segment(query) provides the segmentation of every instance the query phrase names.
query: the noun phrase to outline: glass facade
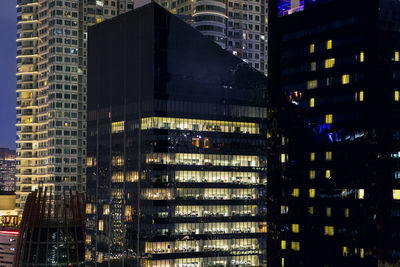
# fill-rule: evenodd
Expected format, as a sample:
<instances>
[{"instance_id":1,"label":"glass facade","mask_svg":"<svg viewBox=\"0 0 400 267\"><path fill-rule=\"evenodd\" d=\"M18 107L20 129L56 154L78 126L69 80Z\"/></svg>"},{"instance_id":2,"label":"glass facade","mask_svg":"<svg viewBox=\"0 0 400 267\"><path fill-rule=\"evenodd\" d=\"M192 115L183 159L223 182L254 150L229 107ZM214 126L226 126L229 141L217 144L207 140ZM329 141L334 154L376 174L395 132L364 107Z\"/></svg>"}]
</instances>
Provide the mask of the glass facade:
<instances>
[{"instance_id":1,"label":"glass facade","mask_svg":"<svg viewBox=\"0 0 400 267\"><path fill-rule=\"evenodd\" d=\"M89 63L89 96L93 93L99 96L89 104L88 120L88 149L87 260L99 264L140 262L141 266L192 266L265 266L267 224L266 219L266 121L265 102L266 82L264 75L243 64L237 59L155 4L151 4L113 22L94 29L91 34L98 44L107 40L114 40L109 45L120 47L132 47L138 43L136 35L154 28L157 39L155 47L151 47L152 40L142 40L141 48L151 46L148 51L136 51L149 57L126 68L117 63L119 59L112 54L108 62L97 56L105 47L94 48L92 56L101 61ZM136 66L147 62L154 57L155 66L150 66L149 70L156 67L158 62L168 61L159 66L161 70L148 78L148 88L139 89L133 85L138 79L147 84L144 76L136 76L123 82L129 90L116 86L111 90L101 82L126 73L135 73ZM172 56L172 50L186 55L193 48L185 43L189 40L196 42L198 51L204 59L194 61L190 58ZM206 80L199 79L205 64L215 64L217 75ZM100 65L119 66L117 72L104 70L91 76L90 71ZM125 40L112 34L108 27L122 29L133 39ZM247 74L231 76L229 70L235 67ZM148 20L143 28L135 28L145 14ZM250 85L237 81L245 77L250 79ZM168 81L162 79L167 72L174 75ZM221 86L218 77L222 77L226 85ZM241 98L241 93L246 93L250 98ZM166 28L162 22L168 19L169 23Z\"/></svg>"}]
</instances>

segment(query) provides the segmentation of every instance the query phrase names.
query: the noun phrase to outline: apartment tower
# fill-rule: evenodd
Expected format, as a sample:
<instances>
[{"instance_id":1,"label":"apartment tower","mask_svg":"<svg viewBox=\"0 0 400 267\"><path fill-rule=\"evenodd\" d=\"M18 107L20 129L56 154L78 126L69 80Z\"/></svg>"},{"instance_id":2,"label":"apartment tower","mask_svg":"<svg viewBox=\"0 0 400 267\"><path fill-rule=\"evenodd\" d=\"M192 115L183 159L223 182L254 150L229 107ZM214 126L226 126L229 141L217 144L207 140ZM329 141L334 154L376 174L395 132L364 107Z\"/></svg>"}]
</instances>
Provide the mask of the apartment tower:
<instances>
[{"instance_id":1,"label":"apartment tower","mask_svg":"<svg viewBox=\"0 0 400 267\"><path fill-rule=\"evenodd\" d=\"M100 266L142 266L153 267L266 266L266 163L265 159L266 141L266 77L155 3L151 3L92 27L89 32L88 103L88 156L86 258L88 264Z\"/></svg>"},{"instance_id":2,"label":"apartment tower","mask_svg":"<svg viewBox=\"0 0 400 267\"><path fill-rule=\"evenodd\" d=\"M282 0L271 2L270 8L269 115L271 122L268 137L268 213L267 220L269 225L268 254L269 266L400 266L400 256L400 90L400 6L398 1L382 0L365 1L327 0Z\"/></svg>"},{"instance_id":3,"label":"apartment tower","mask_svg":"<svg viewBox=\"0 0 400 267\"><path fill-rule=\"evenodd\" d=\"M127 0L104 1L84 0L17 0L17 89L17 157L16 191L17 197L17 208L22 208L28 194L38 188L39 184L48 187L52 187L56 199L60 199L63 190L70 190L82 192L85 190L86 140L86 57L87 27L122 13L129 9L134 8L132 2Z\"/></svg>"}]
</instances>

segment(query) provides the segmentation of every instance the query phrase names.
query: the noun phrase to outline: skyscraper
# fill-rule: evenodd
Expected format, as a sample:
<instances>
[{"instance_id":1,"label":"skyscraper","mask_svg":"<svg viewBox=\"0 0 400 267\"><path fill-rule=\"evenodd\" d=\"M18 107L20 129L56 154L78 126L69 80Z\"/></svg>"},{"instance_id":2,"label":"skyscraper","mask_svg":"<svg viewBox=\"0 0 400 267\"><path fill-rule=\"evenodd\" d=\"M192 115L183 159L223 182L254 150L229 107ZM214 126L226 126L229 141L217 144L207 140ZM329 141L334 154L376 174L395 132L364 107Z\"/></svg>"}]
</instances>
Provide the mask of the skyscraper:
<instances>
[{"instance_id":1,"label":"skyscraper","mask_svg":"<svg viewBox=\"0 0 400 267\"><path fill-rule=\"evenodd\" d=\"M132 2L127 0L104 1L84 0L17 0L17 7L17 119L17 171L16 180L17 208L22 208L28 194L38 188L39 183L48 186L53 187L56 199L60 199L62 191L70 189L80 191L85 191L86 125L86 57L87 27L96 23L120 14L133 7Z\"/></svg>"},{"instance_id":2,"label":"skyscraper","mask_svg":"<svg viewBox=\"0 0 400 267\"><path fill-rule=\"evenodd\" d=\"M217 43L222 47L240 58L259 71L267 74L267 7L268 1L264 0L211 0L207 1L201 0L155 0L162 6L183 19L206 36Z\"/></svg>"},{"instance_id":3,"label":"skyscraper","mask_svg":"<svg viewBox=\"0 0 400 267\"><path fill-rule=\"evenodd\" d=\"M269 100L270 121L268 164L268 218L269 228L268 253L268 266L398 266L400 262L400 180L399 155L400 151L399 90L400 50L399 27L400 7L399 2L386 0L362 1L327 0L313 1L296 1L282 0L271 2L269 10L270 25Z\"/></svg>"},{"instance_id":4,"label":"skyscraper","mask_svg":"<svg viewBox=\"0 0 400 267\"><path fill-rule=\"evenodd\" d=\"M88 101L88 159L86 257L88 264L102 266L109 263L119 265L135 262L141 266L265 266L266 234L265 207L266 165L265 157L266 77L156 4L152 3L90 28L89 34Z\"/></svg>"},{"instance_id":5,"label":"skyscraper","mask_svg":"<svg viewBox=\"0 0 400 267\"><path fill-rule=\"evenodd\" d=\"M15 191L15 182L16 166L15 151L7 148L0 148L0 191Z\"/></svg>"}]
</instances>

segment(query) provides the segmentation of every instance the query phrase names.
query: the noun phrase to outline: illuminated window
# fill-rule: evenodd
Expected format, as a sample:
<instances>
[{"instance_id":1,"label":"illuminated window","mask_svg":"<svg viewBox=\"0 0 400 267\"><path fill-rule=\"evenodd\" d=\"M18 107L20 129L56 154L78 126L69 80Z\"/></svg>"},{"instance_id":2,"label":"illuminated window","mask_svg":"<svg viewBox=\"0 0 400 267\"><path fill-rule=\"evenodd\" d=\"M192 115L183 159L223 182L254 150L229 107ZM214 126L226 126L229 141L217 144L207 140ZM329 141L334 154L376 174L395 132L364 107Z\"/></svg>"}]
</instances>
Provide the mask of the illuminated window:
<instances>
[{"instance_id":1,"label":"illuminated window","mask_svg":"<svg viewBox=\"0 0 400 267\"><path fill-rule=\"evenodd\" d=\"M117 122L113 122L112 125L112 133L119 133L124 131L124 121L119 121Z\"/></svg>"},{"instance_id":2,"label":"illuminated window","mask_svg":"<svg viewBox=\"0 0 400 267\"><path fill-rule=\"evenodd\" d=\"M316 171L314 170L310 170L309 173L309 178L311 179L315 179L316 177Z\"/></svg>"},{"instance_id":3,"label":"illuminated window","mask_svg":"<svg viewBox=\"0 0 400 267\"><path fill-rule=\"evenodd\" d=\"M393 189L393 199L396 200L400 200L400 189Z\"/></svg>"},{"instance_id":4,"label":"illuminated window","mask_svg":"<svg viewBox=\"0 0 400 267\"><path fill-rule=\"evenodd\" d=\"M348 256L349 251L348 247L344 246L343 249L343 254L344 258L346 256Z\"/></svg>"},{"instance_id":5,"label":"illuminated window","mask_svg":"<svg viewBox=\"0 0 400 267\"><path fill-rule=\"evenodd\" d=\"M326 80L326 86L328 86L332 85L333 78L331 77L327 77Z\"/></svg>"},{"instance_id":6,"label":"illuminated window","mask_svg":"<svg viewBox=\"0 0 400 267\"><path fill-rule=\"evenodd\" d=\"M315 207L312 206L308 207L308 211L309 215L313 215L314 213L314 208Z\"/></svg>"},{"instance_id":7,"label":"illuminated window","mask_svg":"<svg viewBox=\"0 0 400 267\"><path fill-rule=\"evenodd\" d=\"M365 254L364 253L364 248L360 248L360 258L364 258Z\"/></svg>"},{"instance_id":8,"label":"illuminated window","mask_svg":"<svg viewBox=\"0 0 400 267\"><path fill-rule=\"evenodd\" d=\"M364 199L364 189L358 189L358 193L357 198L360 199Z\"/></svg>"},{"instance_id":9,"label":"illuminated window","mask_svg":"<svg viewBox=\"0 0 400 267\"><path fill-rule=\"evenodd\" d=\"M92 208L92 204L88 203L86 205L86 214L93 214Z\"/></svg>"},{"instance_id":10,"label":"illuminated window","mask_svg":"<svg viewBox=\"0 0 400 267\"><path fill-rule=\"evenodd\" d=\"M332 124L333 122L333 115L331 114L326 114L325 117L325 123L328 124Z\"/></svg>"},{"instance_id":11,"label":"illuminated window","mask_svg":"<svg viewBox=\"0 0 400 267\"><path fill-rule=\"evenodd\" d=\"M113 156L112 159L112 166L123 166L124 164L124 160L123 156Z\"/></svg>"},{"instance_id":12,"label":"illuminated window","mask_svg":"<svg viewBox=\"0 0 400 267\"><path fill-rule=\"evenodd\" d=\"M324 229L324 234L329 236L333 236L334 234L334 227L332 226L325 226Z\"/></svg>"},{"instance_id":13,"label":"illuminated window","mask_svg":"<svg viewBox=\"0 0 400 267\"><path fill-rule=\"evenodd\" d=\"M299 197L299 188L294 188L293 191L292 195L295 197Z\"/></svg>"},{"instance_id":14,"label":"illuminated window","mask_svg":"<svg viewBox=\"0 0 400 267\"><path fill-rule=\"evenodd\" d=\"M292 224L292 232L295 233L299 233L299 224Z\"/></svg>"},{"instance_id":15,"label":"illuminated window","mask_svg":"<svg viewBox=\"0 0 400 267\"><path fill-rule=\"evenodd\" d=\"M310 107L314 107L315 105L315 98L310 98L310 102L309 105Z\"/></svg>"},{"instance_id":16,"label":"illuminated window","mask_svg":"<svg viewBox=\"0 0 400 267\"><path fill-rule=\"evenodd\" d=\"M315 198L315 189L311 188L310 190L309 188L309 197L311 198Z\"/></svg>"},{"instance_id":17,"label":"illuminated window","mask_svg":"<svg viewBox=\"0 0 400 267\"><path fill-rule=\"evenodd\" d=\"M204 148L210 148L210 142L209 138L204 138Z\"/></svg>"},{"instance_id":18,"label":"illuminated window","mask_svg":"<svg viewBox=\"0 0 400 267\"><path fill-rule=\"evenodd\" d=\"M200 139L198 138L192 138L192 145L196 147L200 147Z\"/></svg>"},{"instance_id":19,"label":"illuminated window","mask_svg":"<svg viewBox=\"0 0 400 267\"><path fill-rule=\"evenodd\" d=\"M284 267L285 265L285 258L281 258L281 266Z\"/></svg>"},{"instance_id":20,"label":"illuminated window","mask_svg":"<svg viewBox=\"0 0 400 267\"><path fill-rule=\"evenodd\" d=\"M108 204L104 204L103 207L103 215L109 215L110 211L110 206Z\"/></svg>"},{"instance_id":21,"label":"illuminated window","mask_svg":"<svg viewBox=\"0 0 400 267\"><path fill-rule=\"evenodd\" d=\"M314 89L318 87L318 80L309 80L311 81L307 81L307 89Z\"/></svg>"},{"instance_id":22,"label":"illuminated window","mask_svg":"<svg viewBox=\"0 0 400 267\"><path fill-rule=\"evenodd\" d=\"M396 62L400 61L400 56L399 51L395 51L394 54L393 61L398 61Z\"/></svg>"},{"instance_id":23,"label":"illuminated window","mask_svg":"<svg viewBox=\"0 0 400 267\"><path fill-rule=\"evenodd\" d=\"M281 240L281 249L284 250L286 249L286 241L285 240Z\"/></svg>"},{"instance_id":24,"label":"illuminated window","mask_svg":"<svg viewBox=\"0 0 400 267\"><path fill-rule=\"evenodd\" d=\"M316 62L311 62L311 71L316 71Z\"/></svg>"},{"instance_id":25,"label":"illuminated window","mask_svg":"<svg viewBox=\"0 0 400 267\"><path fill-rule=\"evenodd\" d=\"M310 44L310 49L309 47L310 53L314 53L315 51L315 44Z\"/></svg>"},{"instance_id":26,"label":"illuminated window","mask_svg":"<svg viewBox=\"0 0 400 267\"><path fill-rule=\"evenodd\" d=\"M329 58L331 59L326 59L325 62L325 68L330 68L334 67L335 63L335 58Z\"/></svg>"},{"instance_id":27,"label":"illuminated window","mask_svg":"<svg viewBox=\"0 0 400 267\"><path fill-rule=\"evenodd\" d=\"M289 211L289 207L287 206L281 206L281 214L288 214Z\"/></svg>"},{"instance_id":28,"label":"illuminated window","mask_svg":"<svg viewBox=\"0 0 400 267\"><path fill-rule=\"evenodd\" d=\"M332 209L329 207L327 207L326 210L326 215L327 217L331 217L332 213Z\"/></svg>"},{"instance_id":29,"label":"illuminated window","mask_svg":"<svg viewBox=\"0 0 400 267\"><path fill-rule=\"evenodd\" d=\"M327 179L331 179L331 170L326 170L325 173L325 178Z\"/></svg>"},{"instance_id":30,"label":"illuminated window","mask_svg":"<svg viewBox=\"0 0 400 267\"><path fill-rule=\"evenodd\" d=\"M100 18L96 18L96 23L98 23L102 22L102 19Z\"/></svg>"},{"instance_id":31,"label":"illuminated window","mask_svg":"<svg viewBox=\"0 0 400 267\"><path fill-rule=\"evenodd\" d=\"M355 101L362 102L364 101L364 91L357 91L359 92L355 92Z\"/></svg>"},{"instance_id":32,"label":"illuminated window","mask_svg":"<svg viewBox=\"0 0 400 267\"><path fill-rule=\"evenodd\" d=\"M345 218L349 218L349 208L345 208L344 210L344 214Z\"/></svg>"},{"instance_id":33,"label":"illuminated window","mask_svg":"<svg viewBox=\"0 0 400 267\"><path fill-rule=\"evenodd\" d=\"M311 152L310 155L310 161L315 161L315 152Z\"/></svg>"},{"instance_id":34,"label":"illuminated window","mask_svg":"<svg viewBox=\"0 0 400 267\"><path fill-rule=\"evenodd\" d=\"M90 243L91 245L91 235L87 234L86 235L85 243L89 245Z\"/></svg>"},{"instance_id":35,"label":"illuminated window","mask_svg":"<svg viewBox=\"0 0 400 267\"><path fill-rule=\"evenodd\" d=\"M104 262L103 261L103 253L102 252L98 252L97 262L100 263Z\"/></svg>"},{"instance_id":36,"label":"illuminated window","mask_svg":"<svg viewBox=\"0 0 400 267\"><path fill-rule=\"evenodd\" d=\"M301 243L297 242L292 241L291 244L291 246L292 250L299 251L300 249L300 244Z\"/></svg>"},{"instance_id":37,"label":"illuminated window","mask_svg":"<svg viewBox=\"0 0 400 267\"><path fill-rule=\"evenodd\" d=\"M326 43L326 49L328 50L332 49L333 45L332 40L328 40Z\"/></svg>"},{"instance_id":38,"label":"illuminated window","mask_svg":"<svg viewBox=\"0 0 400 267\"><path fill-rule=\"evenodd\" d=\"M285 163L287 160L287 154L281 154L281 163Z\"/></svg>"},{"instance_id":39,"label":"illuminated window","mask_svg":"<svg viewBox=\"0 0 400 267\"><path fill-rule=\"evenodd\" d=\"M364 62L364 52L362 52L364 51L360 52L360 56L359 60L360 62Z\"/></svg>"},{"instance_id":40,"label":"illuminated window","mask_svg":"<svg viewBox=\"0 0 400 267\"><path fill-rule=\"evenodd\" d=\"M350 75L348 74L343 74L342 77L342 83L343 85L351 83L350 82Z\"/></svg>"},{"instance_id":41,"label":"illuminated window","mask_svg":"<svg viewBox=\"0 0 400 267\"><path fill-rule=\"evenodd\" d=\"M326 151L325 154L325 159L328 161L332 160L332 152L330 151Z\"/></svg>"},{"instance_id":42,"label":"illuminated window","mask_svg":"<svg viewBox=\"0 0 400 267\"><path fill-rule=\"evenodd\" d=\"M400 99L400 91L399 90L395 90L394 93L394 99L395 101L399 101Z\"/></svg>"},{"instance_id":43,"label":"illuminated window","mask_svg":"<svg viewBox=\"0 0 400 267\"><path fill-rule=\"evenodd\" d=\"M98 223L98 230L100 231L104 231L104 225L103 220L99 220Z\"/></svg>"}]
</instances>

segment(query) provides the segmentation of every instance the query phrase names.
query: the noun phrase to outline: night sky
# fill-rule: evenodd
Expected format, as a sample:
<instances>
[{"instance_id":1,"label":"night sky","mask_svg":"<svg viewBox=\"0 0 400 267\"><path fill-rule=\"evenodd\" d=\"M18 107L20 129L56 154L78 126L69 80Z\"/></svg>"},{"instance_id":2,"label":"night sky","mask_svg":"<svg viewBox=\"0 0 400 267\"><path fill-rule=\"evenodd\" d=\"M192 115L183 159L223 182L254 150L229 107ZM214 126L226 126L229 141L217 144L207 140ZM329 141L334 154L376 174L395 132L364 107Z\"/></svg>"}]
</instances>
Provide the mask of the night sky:
<instances>
[{"instance_id":1,"label":"night sky","mask_svg":"<svg viewBox=\"0 0 400 267\"><path fill-rule=\"evenodd\" d=\"M16 119L16 112L15 108L16 102L16 87L15 76L16 68L15 64L16 48L16 0L0 0L0 89L1 93L0 102L0 147L7 147L15 149L16 129L15 125Z\"/></svg>"}]
</instances>

